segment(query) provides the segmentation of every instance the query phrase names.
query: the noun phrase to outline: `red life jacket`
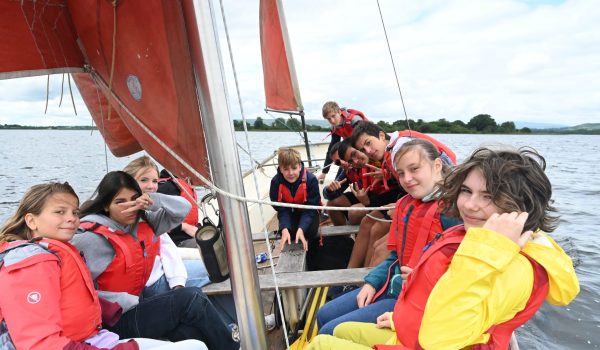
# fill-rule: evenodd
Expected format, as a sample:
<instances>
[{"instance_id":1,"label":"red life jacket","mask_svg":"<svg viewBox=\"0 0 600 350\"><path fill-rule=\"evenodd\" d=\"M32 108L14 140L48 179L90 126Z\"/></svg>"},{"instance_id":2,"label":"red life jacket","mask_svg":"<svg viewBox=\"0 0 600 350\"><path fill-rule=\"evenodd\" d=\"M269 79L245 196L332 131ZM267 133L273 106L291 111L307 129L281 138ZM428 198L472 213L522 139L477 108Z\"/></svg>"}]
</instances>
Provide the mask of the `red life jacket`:
<instances>
[{"instance_id":1,"label":"red life jacket","mask_svg":"<svg viewBox=\"0 0 600 350\"><path fill-rule=\"evenodd\" d=\"M421 258L408 278L394 308L393 321L396 328L397 337L403 346L377 346L376 349L422 349L418 342L418 336L426 303L433 288L439 279L446 271L465 234L464 225L459 225L445 231L439 240L423 253ZM491 335L487 344L475 344L471 349L507 349L512 332L531 318L542 304L548 292L548 277L544 268L534 260L521 251L520 254L524 255L531 262L534 272L534 280L532 292L523 310L517 313L512 319L500 324L492 326L487 332Z\"/></svg>"},{"instance_id":2,"label":"red life jacket","mask_svg":"<svg viewBox=\"0 0 600 350\"><path fill-rule=\"evenodd\" d=\"M387 186L387 180L392 176L398 180L397 174L394 169L393 160L391 157L391 153L397 141L402 137L418 138L426 140L432 143L438 150L440 154L444 154L451 160L454 165L456 164L456 155L450 148L434 138L428 135L416 131L408 130L402 130L394 141L389 143L386 148L381 168L383 175L383 181L385 186Z\"/></svg>"},{"instance_id":3,"label":"red life jacket","mask_svg":"<svg viewBox=\"0 0 600 350\"><path fill-rule=\"evenodd\" d=\"M352 133L353 129L352 122L353 118L357 115L362 118L363 122L368 120L363 113L357 110L351 109L340 109L342 120L341 124L336 126L332 129L330 134L336 134L344 138L350 137Z\"/></svg>"},{"instance_id":4,"label":"red life jacket","mask_svg":"<svg viewBox=\"0 0 600 350\"><path fill-rule=\"evenodd\" d=\"M395 217L390 228L387 245L389 250L395 250L398 257L397 263L401 266L407 266L412 267L416 266L420 258L427 243L432 241L437 234L441 234L443 230L438 209L438 200L433 200L426 202L414 198L409 195L406 195L396 202L396 208ZM376 294L374 299L377 298L386 291L392 276L395 263L388 270L388 276L385 284Z\"/></svg>"},{"instance_id":5,"label":"red life jacket","mask_svg":"<svg viewBox=\"0 0 600 350\"><path fill-rule=\"evenodd\" d=\"M198 216L199 208L196 201L198 201L196 192L194 188L185 181L181 179L176 179L169 177L167 178L160 178L158 183L169 181L175 184L180 191L180 196L184 197L192 206L192 208L186 217L183 222L193 226L197 225L199 221L199 214Z\"/></svg>"},{"instance_id":6,"label":"red life jacket","mask_svg":"<svg viewBox=\"0 0 600 350\"><path fill-rule=\"evenodd\" d=\"M279 184L278 198L278 202L298 204L305 204L308 199L307 187L306 183L307 179L307 171L305 167L302 176L301 182L294 196L292 196L289 188L282 183Z\"/></svg>"},{"instance_id":7,"label":"red life jacket","mask_svg":"<svg viewBox=\"0 0 600 350\"><path fill-rule=\"evenodd\" d=\"M148 223L142 221L138 223L137 232L137 239L127 233L120 231L92 222L84 222L79 226L84 229L104 236L112 246L115 252L115 256L112 262L101 275L97 278L98 290L117 292L126 292L133 295L140 295L150 275L154 265L155 258L160 252L160 240Z\"/></svg>"},{"instance_id":8,"label":"red life jacket","mask_svg":"<svg viewBox=\"0 0 600 350\"><path fill-rule=\"evenodd\" d=\"M2 254L13 249L18 249L28 245L37 244L44 249L58 255L60 262L60 303L61 325L63 335L75 341L80 342L96 334L102 328L101 309L96 291L89 271L78 250L70 244L50 239L42 239L33 243L23 241L13 242L3 245ZM0 320L3 318L0 312Z\"/></svg>"}]
</instances>

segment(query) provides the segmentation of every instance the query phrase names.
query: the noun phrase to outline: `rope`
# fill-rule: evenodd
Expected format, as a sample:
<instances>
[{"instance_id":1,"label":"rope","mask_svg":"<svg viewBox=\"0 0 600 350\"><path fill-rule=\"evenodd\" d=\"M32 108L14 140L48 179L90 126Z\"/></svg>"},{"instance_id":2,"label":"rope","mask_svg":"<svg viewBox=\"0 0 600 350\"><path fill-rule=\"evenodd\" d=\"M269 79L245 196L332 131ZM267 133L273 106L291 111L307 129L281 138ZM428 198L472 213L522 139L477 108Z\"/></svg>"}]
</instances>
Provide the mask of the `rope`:
<instances>
[{"instance_id":1,"label":"rope","mask_svg":"<svg viewBox=\"0 0 600 350\"><path fill-rule=\"evenodd\" d=\"M104 117L101 98L100 100L99 84L96 78L96 74L90 74L94 83L96 90L97 99L100 110L102 125L101 124L102 132L106 131L105 130L104 121ZM105 159L106 173L110 172L109 171L108 165L107 146L106 142L104 142L104 149ZM109 104L109 108L111 108L110 106Z\"/></svg>"},{"instance_id":2,"label":"rope","mask_svg":"<svg viewBox=\"0 0 600 350\"><path fill-rule=\"evenodd\" d=\"M245 138L248 149L247 153L252 161L254 159L251 154L246 119L240 92L238 79L228 30L223 3L223 1L219 0L223 23L227 41L229 54L233 72L236 90L239 106L243 121ZM265 246L267 247L271 270L272 275L274 282L277 302L279 307L281 320L285 319L284 317L281 296L274 267L273 254L269 240L268 233L266 229L266 221L262 205L260 205L259 208L261 218L264 229ZM254 166L252 171L257 199L260 197L260 191L258 187L258 180ZM289 348L290 344L285 323L284 321L283 324L284 336L287 348Z\"/></svg>"},{"instance_id":3,"label":"rope","mask_svg":"<svg viewBox=\"0 0 600 350\"><path fill-rule=\"evenodd\" d=\"M118 0L112 0L113 14L113 27L112 44L111 65L109 79L108 90L112 95L112 85L114 73L115 64L116 50L116 46L117 18L116 9ZM109 108L108 113L107 120L110 120L111 116L112 108Z\"/></svg>"},{"instance_id":4,"label":"rope","mask_svg":"<svg viewBox=\"0 0 600 350\"><path fill-rule=\"evenodd\" d=\"M61 88L61 92L59 104L59 107L61 107L63 98L64 88L64 74L65 76L64 72L62 75Z\"/></svg>"},{"instance_id":5,"label":"rope","mask_svg":"<svg viewBox=\"0 0 600 350\"><path fill-rule=\"evenodd\" d=\"M44 115L45 113L46 115L48 106L49 92L49 85L50 75L47 75L47 79L46 94L46 102Z\"/></svg>"},{"instance_id":6,"label":"rope","mask_svg":"<svg viewBox=\"0 0 600 350\"><path fill-rule=\"evenodd\" d=\"M365 215L372 219L376 221L390 223L392 222L392 220L380 218L374 216L368 213L368 214ZM388 207L388 209L391 209L391 207Z\"/></svg>"},{"instance_id":7,"label":"rope","mask_svg":"<svg viewBox=\"0 0 600 350\"><path fill-rule=\"evenodd\" d=\"M68 83L70 95L71 96L72 106L73 106L75 115L77 115L77 111L75 105L74 99L71 86L70 73L68 76Z\"/></svg>"},{"instance_id":8,"label":"rope","mask_svg":"<svg viewBox=\"0 0 600 350\"><path fill-rule=\"evenodd\" d=\"M405 105L403 98L396 69L391 49L384 20L379 2L379 0L377 0L377 4L384 33L389 53L394 73L395 78L403 109L407 126L409 130L411 129L406 110Z\"/></svg>"}]
</instances>

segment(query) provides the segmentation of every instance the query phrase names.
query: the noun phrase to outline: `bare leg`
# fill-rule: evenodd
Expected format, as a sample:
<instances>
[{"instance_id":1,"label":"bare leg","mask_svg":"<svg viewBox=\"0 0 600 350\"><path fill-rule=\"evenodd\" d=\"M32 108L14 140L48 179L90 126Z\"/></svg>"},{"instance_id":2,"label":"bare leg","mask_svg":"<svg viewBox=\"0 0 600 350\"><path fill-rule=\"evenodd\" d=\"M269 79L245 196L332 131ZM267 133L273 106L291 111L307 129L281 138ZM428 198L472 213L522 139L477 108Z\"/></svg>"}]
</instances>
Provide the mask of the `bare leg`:
<instances>
[{"instance_id":1,"label":"bare leg","mask_svg":"<svg viewBox=\"0 0 600 350\"><path fill-rule=\"evenodd\" d=\"M373 255L374 254L375 242L387 235L390 227L390 223L386 222L377 221L372 225L369 237L369 242L368 247L365 258L364 266L369 266Z\"/></svg>"},{"instance_id":2,"label":"bare leg","mask_svg":"<svg viewBox=\"0 0 600 350\"><path fill-rule=\"evenodd\" d=\"M387 244L389 233L388 233L376 241L373 246L373 254L369 263L368 261L366 265L368 267L374 267L378 265L386 259L390 254L390 250L389 252Z\"/></svg>"},{"instance_id":3,"label":"bare leg","mask_svg":"<svg viewBox=\"0 0 600 350\"><path fill-rule=\"evenodd\" d=\"M334 226L346 225L346 218L343 211L333 210L327 210L328 214ZM346 196L343 195L327 202L327 206L346 207L352 206L350 202Z\"/></svg>"},{"instance_id":4,"label":"bare leg","mask_svg":"<svg viewBox=\"0 0 600 350\"><path fill-rule=\"evenodd\" d=\"M348 220L350 224L355 225L360 224L361 220L366 216L367 212L368 211L349 211L348 214ZM364 205L360 203L355 204L351 206L353 207L364 207Z\"/></svg>"},{"instance_id":5,"label":"bare leg","mask_svg":"<svg viewBox=\"0 0 600 350\"><path fill-rule=\"evenodd\" d=\"M365 216L361 221L352 252L348 265L348 268L356 268L363 267L369 242L370 232L371 228L375 221L368 216ZM382 217L382 214L378 211L373 211L369 213L376 217Z\"/></svg>"}]
</instances>

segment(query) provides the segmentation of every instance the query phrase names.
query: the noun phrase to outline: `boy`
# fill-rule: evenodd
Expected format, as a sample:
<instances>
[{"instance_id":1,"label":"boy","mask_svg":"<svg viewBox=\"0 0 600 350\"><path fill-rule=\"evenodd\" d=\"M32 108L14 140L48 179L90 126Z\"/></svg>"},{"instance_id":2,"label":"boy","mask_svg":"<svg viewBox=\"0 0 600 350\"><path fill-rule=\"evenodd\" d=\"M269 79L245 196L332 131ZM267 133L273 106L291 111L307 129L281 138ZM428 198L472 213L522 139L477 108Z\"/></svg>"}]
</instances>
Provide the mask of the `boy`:
<instances>
[{"instance_id":1,"label":"boy","mask_svg":"<svg viewBox=\"0 0 600 350\"><path fill-rule=\"evenodd\" d=\"M346 266L353 244L352 239L348 237L330 237L323 239L318 235L319 221L316 209L301 209L278 206L273 206L277 213L281 238L281 248L293 240L297 243L302 242L304 248L307 252L307 270L341 269ZM270 193L271 202L278 202L309 205L321 205L318 182L315 176L306 170L301 160L299 152L291 148L283 148L278 151L278 166L277 175L271 180Z\"/></svg>"},{"instance_id":2,"label":"boy","mask_svg":"<svg viewBox=\"0 0 600 350\"><path fill-rule=\"evenodd\" d=\"M330 133L332 137L328 149L323 169L318 178L321 183L324 179L329 171L329 166L332 162L330 155L331 149L336 143L340 142L342 138L347 138L351 136L354 126L359 122L367 119L361 111L350 109L340 108L337 102L329 101L323 105L322 110L323 118L327 120L332 127Z\"/></svg>"}]
</instances>

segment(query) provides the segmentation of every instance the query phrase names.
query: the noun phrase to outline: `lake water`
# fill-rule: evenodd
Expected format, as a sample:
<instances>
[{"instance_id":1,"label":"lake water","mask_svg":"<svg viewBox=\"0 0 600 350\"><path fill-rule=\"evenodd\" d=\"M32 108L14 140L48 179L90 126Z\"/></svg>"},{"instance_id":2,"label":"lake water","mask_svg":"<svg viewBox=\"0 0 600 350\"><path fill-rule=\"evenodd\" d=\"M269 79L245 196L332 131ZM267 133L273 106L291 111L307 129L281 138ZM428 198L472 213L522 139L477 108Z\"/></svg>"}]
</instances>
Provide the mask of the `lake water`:
<instances>
[{"instance_id":1,"label":"lake water","mask_svg":"<svg viewBox=\"0 0 600 350\"><path fill-rule=\"evenodd\" d=\"M547 161L547 173L553 184L555 205L560 209L561 224L553 236L577 264L576 270L581 284L581 293L569 307L561 308L544 305L534 318L518 331L521 349L594 349L600 347L600 243L596 232L598 216L596 210L600 210L600 136L564 135L435 135L439 140L452 147L461 161L479 144L501 143L516 146L531 146L545 156ZM113 157L110 153L106 154L103 142L99 132L44 130L0 130L0 222L4 221L15 209L24 192L32 185L50 181L67 181L71 183L82 199L88 198L106 171L119 169L142 153L120 159ZM298 133L284 132L271 133L253 132L248 134L254 159L262 160L271 154L279 146L303 143ZM327 133L310 133L311 142L321 142ZM250 160L240 151L242 169L249 168ZM246 145L245 135L239 132L235 134L240 145Z\"/></svg>"}]
</instances>

